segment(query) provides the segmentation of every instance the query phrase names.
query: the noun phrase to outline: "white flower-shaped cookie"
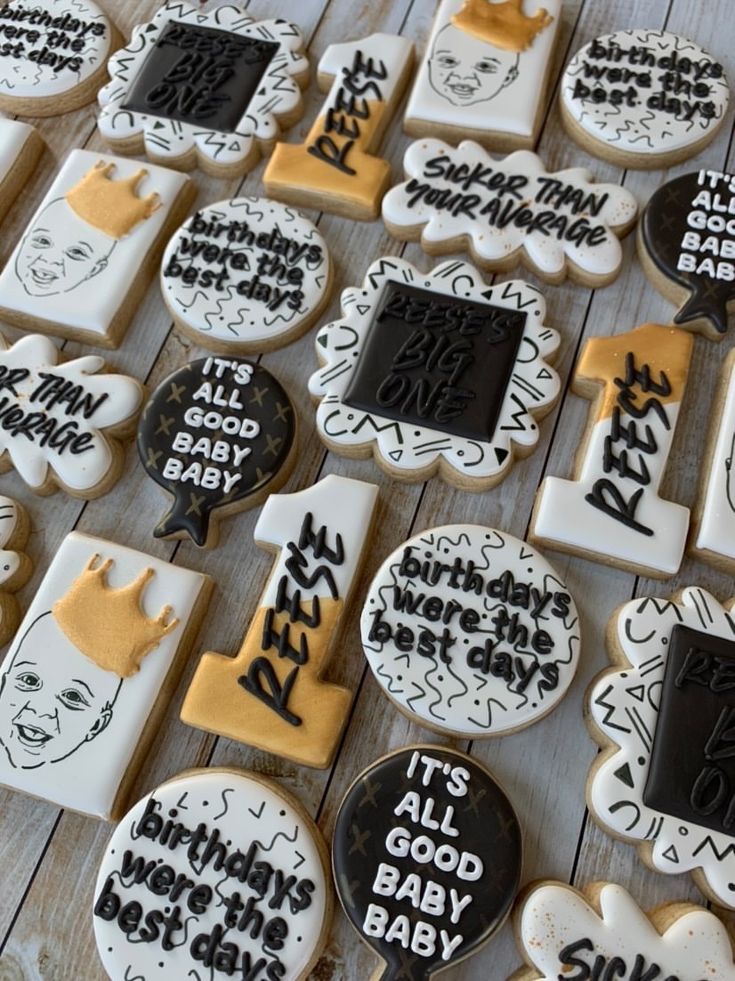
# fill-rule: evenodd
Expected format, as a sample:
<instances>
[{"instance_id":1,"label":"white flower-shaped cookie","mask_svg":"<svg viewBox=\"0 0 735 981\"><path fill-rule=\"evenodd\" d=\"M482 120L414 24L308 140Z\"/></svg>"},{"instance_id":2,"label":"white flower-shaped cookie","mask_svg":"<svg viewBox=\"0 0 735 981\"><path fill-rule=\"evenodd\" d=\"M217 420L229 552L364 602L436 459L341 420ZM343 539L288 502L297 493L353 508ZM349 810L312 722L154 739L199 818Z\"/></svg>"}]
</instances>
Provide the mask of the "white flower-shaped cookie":
<instances>
[{"instance_id":1,"label":"white flower-shaped cookie","mask_svg":"<svg viewBox=\"0 0 735 981\"><path fill-rule=\"evenodd\" d=\"M235 5L224 5L207 12L182 0L168 0L151 21L135 26L129 44L110 59L108 67L112 80L98 92L102 111L97 121L101 134L114 147L125 153L145 152L151 160L187 169L194 165L220 176L242 174L257 163L261 147L269 147L282 131L278 121L292 123L301 113L300 83L307 81L308 62L301 52L303 41L299 28L283 19L256 21Z\"/></svg>"},{"instance_id":2,"label":"white flower-shaped cookie","mask_svg":"<svg viewBox=\"0 0 735 981\"><path fill-rule=\"evenodd\" d=\"M735 716L735 622L732 615L735 600L724 606L702 588L688 587L672 600L639 597L621 607L610 630L613 656L619 665L603 673L590 688L588 710L594 736L606 749L594 763L588 783L588 801L594 817L613 835L636 844L644 861L657 871L670 874L692 871L698 885L712 901L735 909L735 828L733 821L735 787L730 719Z\"/></svg>"}]
</instances>

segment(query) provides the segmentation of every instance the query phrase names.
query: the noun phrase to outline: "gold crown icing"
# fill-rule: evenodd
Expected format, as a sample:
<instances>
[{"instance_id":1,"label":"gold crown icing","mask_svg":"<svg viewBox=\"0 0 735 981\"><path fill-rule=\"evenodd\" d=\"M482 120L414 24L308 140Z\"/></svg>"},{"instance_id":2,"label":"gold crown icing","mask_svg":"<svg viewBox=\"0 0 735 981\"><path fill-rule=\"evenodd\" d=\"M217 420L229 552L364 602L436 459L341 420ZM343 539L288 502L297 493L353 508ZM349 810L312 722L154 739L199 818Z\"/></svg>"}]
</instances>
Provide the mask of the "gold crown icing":
<instances>
[{"instance_id":1,"label":"gold crown icing","mask_svg":"<svg viewBox=\"0 0 735 981\"><path fill-rule=\"evenodd\" d=\"M155 619L148 618L141 606L142 594L147 583L155 574L152 568L145 568L133 582L119 589L111 589L106 580L106 574L114 562L110 558L95 568L101 556L94 554L79 577L74 581L66 594L53 605L52 613L60 628L69 640L81 653L103 669L111 671L123 679L138 673L142 659L157 646L162 638L176 627L178 619L167 621L173 608L165 605Z\"/></svg>"},{"instance_id":2,"label":"gold crown icing","mask_svg":"<svg viewBox=\"0 0 735 981\"><path fill-rule=\"evenodd\" d=\"M518 52L526 50L533 42L536 36L553 21L553 17L543 8L539 8L533 16L528 17L523 14L522 8L523 0L506 0L496 3L485 0L465 0L462 9L452 17L452 22L455 27L501 49Z\"/></svg>"},{"instance_id":3,"label":"gold crown icing","mask_svg":"<svg viewBox=\"0 0 735 981\"><path fill-rule=\"evenodd\" d=\"M123 238L139 223L148 219L160 206L159 195L154 192L143 198L138 196L136 189L149 172L142 167L128 178L116 180L109 175L115 170L116 164L99 161L65 195L65 199L71 208L82 220L115 239Z\"/></svg>"}]
</instances>

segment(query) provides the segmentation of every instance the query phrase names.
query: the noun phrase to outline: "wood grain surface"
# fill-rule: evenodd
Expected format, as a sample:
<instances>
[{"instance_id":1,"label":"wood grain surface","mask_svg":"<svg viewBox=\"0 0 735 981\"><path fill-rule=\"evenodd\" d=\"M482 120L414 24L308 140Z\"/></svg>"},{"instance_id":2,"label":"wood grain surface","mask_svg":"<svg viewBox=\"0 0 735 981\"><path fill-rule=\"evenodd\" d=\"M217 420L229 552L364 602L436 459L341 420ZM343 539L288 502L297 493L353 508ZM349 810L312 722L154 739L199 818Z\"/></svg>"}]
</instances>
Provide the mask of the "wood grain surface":
<instances>
[{"instance_id":1,"label":"wood grain surface","mask_svg":"<svg viewBox=\"0 0 735 981\"><path fill-rule=\"evenodd\" d=\"M466 521L485 524L525 537L537 486L546 474L569 475L590 404L568 393L569 376L585 338L623 332L644 321L667 322L674 310L645 281L630 236L624 243L624 269L615 284L595 292L571 284L544 288L550 324L562 334L558 361L564 396L542 424L539 445L497 489L477 496L454 490L435 479L424 485L402 485L383 476L371 462L346 461L324 451L316 435L306 380L316 366L313 331L296 343L261 358L287 387L301 413L300 461L285 490L299 490L329 472L375 481L380 487L378 520L353 606L342 627L330 674L356 692L349 726L331 771L309 770L188 727L177 720L182 697L202 650L236 653L273 560L252 542L257 511L223 521L220 547L206 553L187 543L161 543L151 536L165 503L160 489L145 475L132 445L128 447L125 475L107 497L85 504L59 493L46 499L33 497L13 472L0 477L0 492L18 498L30 512L34 529L27 549L35 564L34 576L18 597L24 609L61 540L72 528L111 539L213 575L217 587L187 670L131 794L133 800L186 767L228 764L272 776L297 794L330 839L341 797L356 773L386 751L414 741L443 741L405 719L384 697L368 672L359 641L358 616L368 583L382 559L412 533L436 524ZM514 802L525 833L524 883L543 876L581 884L608 878L627 886L645 908L673 899L702 900L689 878L655 875L642 866L633 847L613 841L588 818L584 794L587 770L597 750L586 731L582 715L583 694L592 677L607 664L603 635L608 617L619 604L636 595L666 596L687 584L701 584L723 600L735 593L731 579L687 558L677 578L658 583L578 559L547 552L574 595L584 623L580 669L570 693L548 718L520 733L494 741L453 743L489 765ZM91 907L95 876L112 827L0 789L0 981L97 981L104 978L93 939ZM665 28L686 34L710 50L735 80L735 4L726 0L565 0L549 103L540 140L540 152L550 170L587 165L599 179L623 182L642 203L671 176L699 166L732 169L732 114L714 142L699 157L668 172L628 172L589 157L562 133L556 100L559 73L571 54L596 35L625 27ZM327 45L380 31L404 34L423 48L434 10L433 0L250 0L248 11L259 17L285 16L301 25L313 69ZM665 497L693 507L719 368L734 340L729 335L719 346L697 337L690 383L662 491ZM155 283L148 291L120 350L109 355L110 363L150 385L202 352L174 332ZM403 255L426 271L434 264L416 245L404 246L390 238L380 221L366 224L311 212L328 244L336 265L336 289L324 321L338 314L340 289L361 282L367 264L382 254ZM104 148L95 130L94 104L63 117L34 121L50 148L2 226L0 261L4 262L66 153L73 147ZM376 962L339 911L335 917L329 944L312 977L321 981L368 979ZM509 925L478 954L441 977L501 981L521 965ZM238 193L262 194L262 164L243 181L220 181L194 172L200 206ZM100 0L124 33L154 13L159 0ZM388 131L385 150L398 181L406 139L396 118ZM302 141L324 100L311 79L304 118L286 139ZM67 356L92 350L66 342Z\"/></svg>"}]
</instances>

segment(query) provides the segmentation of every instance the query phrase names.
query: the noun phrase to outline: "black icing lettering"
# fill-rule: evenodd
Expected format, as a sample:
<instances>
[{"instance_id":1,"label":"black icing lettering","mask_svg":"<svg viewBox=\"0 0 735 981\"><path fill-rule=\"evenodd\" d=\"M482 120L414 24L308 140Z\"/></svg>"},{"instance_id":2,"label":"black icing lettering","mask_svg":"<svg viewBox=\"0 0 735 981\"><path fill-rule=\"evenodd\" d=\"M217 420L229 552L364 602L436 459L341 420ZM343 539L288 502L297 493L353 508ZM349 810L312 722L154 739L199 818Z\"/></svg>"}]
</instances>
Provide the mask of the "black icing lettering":
<instances>
[{"instance_id":1,"label":"black icing lettering","mask_svg":"<svg viewBox=\"0 0 735 981\"><path fill-rule=\"evenodd\" d=\"M594 507L628 527L646 536L653 536L653 530L635 519L635 513L644 490L640 488L633 493L627 500L619 489L609 478L599 478L593 485L591 492L585 495L585 500Z\"/></svg>"},{"instance_id":2,"label":"black icing lettering","mask_svg":"<svg viewBox=\"0 0 735 981\"><path fill-rule=\"evenodd\" d=\"M258 657L250 664L247 674L238 678L238 682L244 689L257 698L278 714L284 721L294 726L302 725L302 719L288 709L287 705L290 694L298 676L298 666L294 667L286 677L283 684L280 683L270 662L264 657Z\"/></svg>"}]
</instances>

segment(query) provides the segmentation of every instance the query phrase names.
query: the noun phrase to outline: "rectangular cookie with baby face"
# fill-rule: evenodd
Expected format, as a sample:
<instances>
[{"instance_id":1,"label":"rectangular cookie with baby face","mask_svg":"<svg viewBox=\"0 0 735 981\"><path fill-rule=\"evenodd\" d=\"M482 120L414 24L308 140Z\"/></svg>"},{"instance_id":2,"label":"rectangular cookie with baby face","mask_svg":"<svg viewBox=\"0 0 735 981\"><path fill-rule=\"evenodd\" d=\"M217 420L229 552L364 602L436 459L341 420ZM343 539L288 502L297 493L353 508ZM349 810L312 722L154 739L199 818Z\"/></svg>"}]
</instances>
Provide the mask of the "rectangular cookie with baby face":
<instances>
[{"instance_id":1,"label":"rectangular cookie with baby face","mask_svg":"<svg viewBox=\"0 0 735 981\"><path fill-rule=\"evenodd\" d=\"M456 142L464 138L472 138L488 148L504 152L531 148L536 142L546 101L548 80L561 13L561 0L545 0L543 7L535 0L505 0L499 3L486 0L441 0L408 103L404 123L405 132L415 136L434 136Z\"/></svg>"},{"instance_id":2,"label":"rectangular cookie with baby face","mask_svg":"<svg viewBox=\"0 0 735 981\"><path fill-rule=\"evenodd\" d=\"M111 820L124 806L127 790L177 679L179 665L196 633L211 590L210 577L171 564L135 550L73 531L64 539L21 624L0 671L0 784L86 814Z\"/></svg>"},{"instance_id":3,"label":"rectangular cookie with baby face","mask_svg":"<svg viewBox=\"0 0 735 981\"><path fill-rule=\"evenodd\" d=\"M194 185L187 176L158 166L141 167L140 162L75 148L64 162L0 275L0 317L15 326L109 348L117 347L156 268L165 242L183 218L195 195Z\"/></svg>"}]
</instances>

